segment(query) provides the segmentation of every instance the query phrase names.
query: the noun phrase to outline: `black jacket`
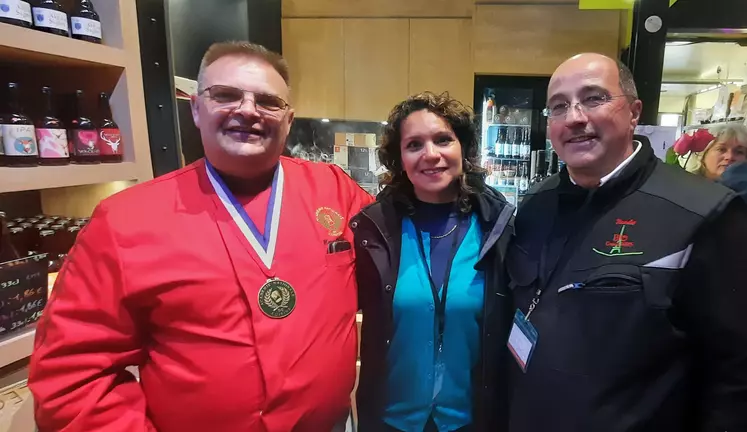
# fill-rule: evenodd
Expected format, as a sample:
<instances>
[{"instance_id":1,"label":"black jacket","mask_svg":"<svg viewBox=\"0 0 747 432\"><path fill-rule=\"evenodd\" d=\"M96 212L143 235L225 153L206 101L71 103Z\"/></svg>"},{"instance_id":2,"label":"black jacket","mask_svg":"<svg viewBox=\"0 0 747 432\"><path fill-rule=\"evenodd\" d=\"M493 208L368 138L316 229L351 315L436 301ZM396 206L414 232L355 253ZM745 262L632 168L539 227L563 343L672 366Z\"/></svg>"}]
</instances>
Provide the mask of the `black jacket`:
<instances>
[{"instance_id":1,"label":"black jacket","mask_svg":"<svg viewBox=\"0 0 747 432\"><path fill-rule=\"evenodd\" d=\"M516 221L516 239L509 248L507 263L516 307L526 312L538 288L544 289L531 320L540 335L525 374L513 361L509 362L512 389L509 432L620 432L747 431L747 273L744 268L744 246L747 242L747 210L745 204L724 187L660 162L645 141L640 151L620 175L594 191L585 190L572 184L565 170L531 191L520 207Z\"/></svg>"},{"instance_id":2,"label":"black jacket","mask_svg":"<svg viewBox=\"0 0 747 432\"><path fill-rule=\"evenodd\" d=\"M357 397L359 432L381 432L383 423L381 419L384 408L388 373L386 360L389 343L393 333L392 308L400 260L402 219L406 212L406 205L398 201L388 188L381 192L375 202L364 209L349 222L354 234L356 253L356 270L359 289L359 304L363 313L361 341L361 366ZM500 367L506 360L505 343L512 315L505 270L503 263L506 249L513 231L513 207L498 193L491 189L473 196L473 210L478 216L483 235L481 255L476 268L485 271L486 281L484 309L482 322L481 361L473 372L473 389L474 423L476 431L501 430L506 420L505 367Z\"/></svg>"}]
</instances>

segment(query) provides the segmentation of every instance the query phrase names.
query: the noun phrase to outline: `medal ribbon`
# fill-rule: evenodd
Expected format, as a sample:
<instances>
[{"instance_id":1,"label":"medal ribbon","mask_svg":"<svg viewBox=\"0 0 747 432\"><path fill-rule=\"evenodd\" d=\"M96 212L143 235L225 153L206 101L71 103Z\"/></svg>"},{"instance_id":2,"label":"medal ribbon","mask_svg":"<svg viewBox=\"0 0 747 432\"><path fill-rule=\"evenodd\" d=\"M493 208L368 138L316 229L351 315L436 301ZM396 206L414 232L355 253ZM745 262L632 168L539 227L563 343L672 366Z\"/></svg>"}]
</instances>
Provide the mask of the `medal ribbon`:
<instances>
[{"instance_id":1,"label":"medal ribbon","mask_svg":"<svg viewBox=\"0 0 747 432\"><path fill-rule=\"evenodd\" d=\"M245 210L225 184L213 166L206 159L205 164L208 178L217 195L237 226L243 234L267 269L271 268L275 252L281 208L284 182L284 175L282 164L278 163L271 185L271 192L266 213L264 234L260 234L258 229Z\"/></svg>"}]
</instances>

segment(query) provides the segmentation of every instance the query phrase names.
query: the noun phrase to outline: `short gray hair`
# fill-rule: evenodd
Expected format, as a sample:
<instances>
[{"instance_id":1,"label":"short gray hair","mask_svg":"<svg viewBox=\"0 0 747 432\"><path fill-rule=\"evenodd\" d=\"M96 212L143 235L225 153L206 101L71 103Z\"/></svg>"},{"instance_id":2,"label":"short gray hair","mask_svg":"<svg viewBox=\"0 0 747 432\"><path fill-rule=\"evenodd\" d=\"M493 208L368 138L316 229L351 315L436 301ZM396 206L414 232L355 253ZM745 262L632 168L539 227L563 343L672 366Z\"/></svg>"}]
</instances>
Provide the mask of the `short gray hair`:
<instances>
[{"instance_id":1,"label":"short gray hair","mask_svg":"<svg viewBox=\"0 0 747 432\"><path fill-rule=\"evenodd\" d=\"M198 76L198 80L199 90L203 90L202 87L205 71L212 63L223 57L231 55L237 55L256 58L261 60L271 65L283 79L288 86L290 86L289 68L287 63L281 55L271 51L261 45L252 43L247 41L227 41L212 44L204 55L200 65Z\"/></svg>"},{"instance_id":2,"label":"short gray hair","mask_svg":"<svg viewBox=\"0 0 747 432\"><path fill-rule=\"evenodd\" d=\"M619 84L622 90L624 95L632 99L638 99L638 95L637 88L635 83L633 74L629 67L619 60L616 60L618 70L619 74Z\"/></svg>"},{"instance_id":3,"label":"short gray hair","mask_svg":"<svg viewBox=\"0 0 747 432\"><path fill-rule=\"evenodd\" d=\"M715 130L716 134L715 143L721 143L736 140L740 144L747 147L747 127L743 124L734 123L732 124L728 124L720 128Z\"/></svg>"}]
</instances>

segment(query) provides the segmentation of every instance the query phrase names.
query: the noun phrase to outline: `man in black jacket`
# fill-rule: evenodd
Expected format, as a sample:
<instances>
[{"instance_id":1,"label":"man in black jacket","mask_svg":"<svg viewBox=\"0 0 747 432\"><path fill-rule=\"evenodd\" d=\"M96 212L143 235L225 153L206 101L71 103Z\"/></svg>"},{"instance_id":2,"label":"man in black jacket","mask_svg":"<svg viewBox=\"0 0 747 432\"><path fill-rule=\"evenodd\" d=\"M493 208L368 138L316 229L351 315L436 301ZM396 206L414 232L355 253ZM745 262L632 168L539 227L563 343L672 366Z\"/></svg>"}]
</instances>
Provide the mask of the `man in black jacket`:
<instances>
[{"instance_id":1,"label":"man in black jacket","mask_svg":"<svg viewBox=\"0 0 747 432\"><path fill-rule=\"evenodd\" d=\"M742 251L747 243L747 207L730 190L659 162L646 139L637 142L633 135L642 109L630 71L615 60L596 54L579 54L559 66L551 80L548 93L549 132L552 144L566 168L531 190L518 211L515 240L509 249L507 263L517 311L508 344L512 355L510 432L747 431L747 278Z\"/></svg>"}]
</instances>

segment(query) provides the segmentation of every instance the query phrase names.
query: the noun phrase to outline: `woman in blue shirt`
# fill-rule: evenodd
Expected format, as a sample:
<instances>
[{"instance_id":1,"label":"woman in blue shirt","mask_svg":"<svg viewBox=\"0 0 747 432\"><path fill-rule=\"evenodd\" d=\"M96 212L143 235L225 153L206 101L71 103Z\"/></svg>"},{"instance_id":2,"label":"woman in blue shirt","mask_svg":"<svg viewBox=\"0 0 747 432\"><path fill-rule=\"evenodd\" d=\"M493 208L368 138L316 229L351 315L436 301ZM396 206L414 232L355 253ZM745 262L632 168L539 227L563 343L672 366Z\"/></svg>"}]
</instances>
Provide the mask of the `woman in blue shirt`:
<instances>
[{"instance_id":1,"label":"woman in blue shirt","mask_svg":"<svg viewBox=\"0 0 747 432\"><path fill-rule=\"evenodd\" d=\"M396 106L390 114L378 156L389 172L377 200L350 221L355 240L359 301L363 314L361 341L361 366L357 400L360 432L485 431L500 430L505 421L506 382L501 372L506 351L505 342L511 319L510 301L502 261L512 230L513 207L497 192L484 184L484 171L478 166L478 138L471 110L445 94L422 93L411 97Z\"/></svg>"}]
</instances>

